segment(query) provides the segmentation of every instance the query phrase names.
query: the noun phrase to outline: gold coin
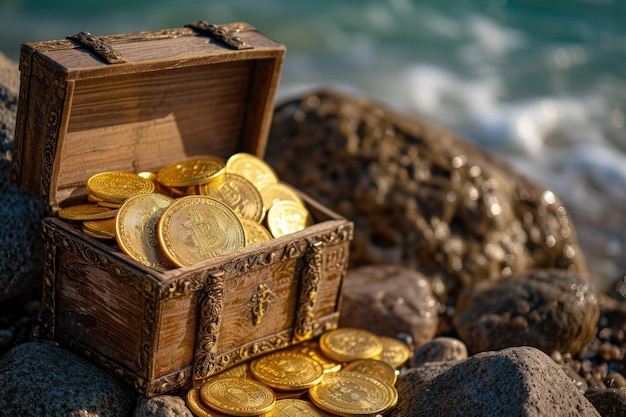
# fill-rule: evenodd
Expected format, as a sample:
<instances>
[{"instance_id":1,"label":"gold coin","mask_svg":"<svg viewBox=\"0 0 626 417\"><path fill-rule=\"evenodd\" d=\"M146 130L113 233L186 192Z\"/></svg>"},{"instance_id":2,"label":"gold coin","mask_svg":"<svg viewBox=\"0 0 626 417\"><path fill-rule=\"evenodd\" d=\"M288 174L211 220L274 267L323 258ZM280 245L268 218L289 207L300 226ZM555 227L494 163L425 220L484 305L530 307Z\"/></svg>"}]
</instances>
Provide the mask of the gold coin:
<instances>
[{"instance_id":1,"label":"gold coin","mask_svg":"<svg viewBox=\"0 0 626 417\"><path fill-rule=\"evenodd\" d=\"M308 401L300 399L281 399L276 402L272 412L272 417L288 417L292 416L301 417L328 417L329 415Z\"/></svg>"},{"instance_id":2,"label":"gold coin","mask_svg":"<svg viewBox=\"0 0 626 417\"><path fill-rule=\"evenodd\" d=\"M397 404L398 394L395 388L387 383L369 375L344 371L336 373L326 374L323 380L317 385L309 389L309 395L311 400L316 406L325 411L342 416L386 414Z\"/></svg>"},{"instance_id":3,"label":"gold coin","mask_svg":"<svg viewBox=\"0 0 626 417\"><path fill-rule=\"evenodd\" d=\"M272 239L272 236L266 228L262 225L255 221L249 219L243 218L239 218L243 226L245 235L246 246L265 241Z\"/></svg>"},{"instance_id":4,"label":"gold coin","mask_svg":"<svg viewBox=\"0 0 626 417\"><path fill-rule=\"evenodd\" d=\"M212 198L204 196L187 196L176 200L163 213L158 224L158 233L160 245L164 255L179 267L190 266L224 253L244 247L245 243L245 236L242 224L235 213L225 204Z\"/></svg>"},{"instance_id":5,"label":"gold coin","mask_svg":"<svg viewBox=\"0 0 626 417\"><path fill-rule=\"evenodd\" d=\"M87 197L87 201L104 207L116 209L120 207L122 203L114 203L105 201L90 194L88 194Z\"/></svg>"},{"instance_id":6,"label":"gold coin","mask_svg":"<svg viewBox=\"0 0 626 417\"><path fill-rule=\"evenodd\" d=\"M97 238L102 239L115 239L115 226L116 218L108 218L110 219L96 220L87 220L82 223L82 229L85 233Z\"/></svg>"},{"instance_id":7,"label":"gold coin","mask_svg":"<svg viewBox=\"0 0 626 417\"><path fill-rule=\"evenodd\" d=\"M264 355L251 362L250 369L253 377L272 388L283 390L298 390L310 387L320 382L323 376L323 369L321 365L310 357L293 352L287 351L279 351Z\"/></svg>"},{"instance_id":8,"label":"gold coin","mask_svg":"<svg viewBox=\"0 0 626 417\"><path fill-rule=\"evenodd\" d=\"M112 209L89 203L83 203L69 206L60 209L57 213L57 217L67 220L81 221L111 218L115 217L117 210Z\"/></svg>"},{"instance_id":9,"label":"gold coin","mask_svg":"<svg viewBox=\"0 0 626 417\"><path fill-rule=\"evenodd\" d=\"M263 202L261 195L257 189L252 183L242 176L230 173L224 173L198 186L199 194L214 198L221 201L229 206L238 216L258 222L260 222L264 216L265 212Z\"/></svg>"},{"instance_id":10,"label":"gold coin","mask_svg":"<svg viewBox=\"0 0 626 417\"><path fill-rule=\"evenodd\" d=\"M273 237L279 237L300 231L313 224L313 220L310 214L306 208L298 204L291 201L281 201L273 204L267 213L267 221L268 229Z\"/></svg>"},{"instance_id":11,"label":"gold coin","mask_svg":"<svg viewBox=\"0 0 626 417\"><path fill-rule=\"evenodd\" d=\"M376 358L388 363L395 369L405 363L408 359L411 353L408 345L400 340L392 337L384 336L378 336L383 345L382 351Z\"/></svg>"},{"instance_id":12,"label":"gold coin","mask_svg":"<svg viewBox=\"0 0 626 417\"><path fill-rule=\"evenodd\" d=\"M160 169L157 174L157 181L167 187L187 187L193 185L200 184L209 180L220 173L224 169L225 163L223 159L216 157L203 157L174 163L166 166Z\"/></svg>"},{"instance_id":13,"label":"gold coin","mask_svg":"<svg viewBox=\"0 0 626 417\"><path fill-rule=\"evenodd\" d=\"M159 259L158 223L163 213L173 202L172 198L156 193L149 193L136 195L126 200L120 208L116 217L115 232L116 241L122 251L137 261L160 271L170 269Z\"/></svg>"},{"instance_id":14,"label":"gold coin","mask_svg":"<svg viewBox=\"0 0 626 417\"><path fill-rule=\"evenodd\" d=\"M249 362L244 362L234 367L221 372L220 371L220 376L230 376L244 378L252 378L251 374L249 370Z\"/></svg>"},{"instance_id":15,"label":"gold coin","mask_svg":"<svg viewBox=\"0 0 626 417\"><path fill-rule=\"evenodd\" d=\"M341 362L350 362L354 360L371 358L381 353L383 345L378 336L368 331L363 329L343 327L322 334L319 340L320 348L324 355L334 360Z\"/></svg>"},{"instance_id":16,"label":"gold coin","mask_svg":"<svg viewBox=\"0 0 626 417\"><path fill-rule=\"evenodd\" d=\"M213 410L206 405L202 400L200 394L200 390L196 388L189 390L186 397L186 404L189 409L195 415L199 417L225 417L229 414L224 414L220 412Z\"/></svg>"},{"instance_id":17,"label":"gold coin","mask_svg":"<svg viewBox=\"0 0 626 417\"><path fill-rule=\"evenodd\" d=\"M289 349L292 351L309 356L310 357L322 365L323 370L324 368L324 373L335 372L341 370L342 364L338 362L332 360L323 355L319 347L318 342L310 340L299 344Z\"/></svg>"},{"instance_id":18,"label":"gold coin","mask_svg":"<svg viewBox=\"0 0 626 417\"><path fill-rule=\"evenodd\" d=\"M395 384L397 376L393 367L389 363L374 359L359 359L349 363L339 372L354 372L361 373L373 376L392 385Z\"/></svg>"},{"instance_id":19,"label":"gold coin","mask_svg":"<svg viewBox=\"0 0 626 417\"><path fill-rule=\"evenodd\" d=\"M281 201L292 201L301 205L304 206L304 203L295 190L286 184L281 182L269 183L264 185L259 191L262 197L264 207L267 211L274 203Z\"/></svg>"},{"instance_id":20,"label":"gold coin","mask_svg":"<svg viewBox=\"0 0 626 417\"><path fill-rule=\"evenodd\" d=\"M226 162L225 172L238 174L244 177L254 184L257 189L261 189L265 184L278 182L278 176L270 165L262 159L249 153L242 152L230 156Z\"/></svg>"},{"instance_id":21,"label":"gold coin","mask_svg":"<svg viewBox=\"0 0 626 417\"><path fill-rule=\"evenodd\" d=\"M115 203L121 203L126 199L136 194L153 192L155 187L153 182L141 177L135 173L125 172L119 172L105 172L97 174L89 178L86 185L88 192L94 196L102 200Z\"/></svg>"},{"instance_id":22,"label":"gold coin","mask_svg":"<svg viewBox=\"0 0 626 417\"><path fill-rule=\"evenodd\" d=\"M238 416L253 416L271 411L275 401L275 396L272 390L263 384L252 379L233 377L217 377L204 384L200 389L200 394L201 398L207 406L223 413Z\"/></svg>"},{"instance_id":23,"label":"gold coin","mask_svg":"<svg viewBox=\"0 0 626 417\"><path fill-rule=\"evenodd\" d=\"M277 402L278 400L289 399L299 399L304 397L308 395L308 388L304 388L306 389L298 390L290 390L292 391L278 390L278 389L274 391L276 398Z\"/></svg>"}]
</instances>

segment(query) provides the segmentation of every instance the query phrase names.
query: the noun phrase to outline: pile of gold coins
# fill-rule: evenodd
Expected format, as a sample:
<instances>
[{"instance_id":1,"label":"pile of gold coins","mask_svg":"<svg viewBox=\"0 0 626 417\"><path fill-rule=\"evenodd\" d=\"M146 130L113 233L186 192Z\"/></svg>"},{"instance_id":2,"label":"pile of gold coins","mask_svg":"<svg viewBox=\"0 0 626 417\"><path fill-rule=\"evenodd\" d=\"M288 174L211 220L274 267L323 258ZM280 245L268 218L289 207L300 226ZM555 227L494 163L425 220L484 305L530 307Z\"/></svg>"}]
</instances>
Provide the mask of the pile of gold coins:
<instances>
[{"instance_id":1,"label":"pile of gold coins","mask_svg":"<svg viewBox=\"0 0 626 417\"><path fill-rule=\"evenodd\" d=\"M379 336L363 329L351 328L340 328L322 334L318 340L309 341L259 357L248 363L244 363L205 380L200 381L187 394L186 401L189 409L198 417L247 416L281 417L286 416L382 416L392 411L399 399L395 386L398 368L409 359L410 349L406 344L395 338Z\"/></svg>"},{"instance_id":2,"label":"pile of gold coins","mask_svg":"<svg viewBox=\"0 0 626 417\"><path fill-rule=\"evenodd\" d=\"M56 215L66 220L81 221L82 232L96 238L114 240L122 251L137 261L161 271L174 268L194 265L202 261L253 244L299 231L314 223L301 197L289 186L281 182L271 167L262 159L247 153L237 153L226 159L210 156L182 161L165 166L156 173L105 172L94 175L87 182L88 202L61 208Z\"/></svg>"}]
</instances>

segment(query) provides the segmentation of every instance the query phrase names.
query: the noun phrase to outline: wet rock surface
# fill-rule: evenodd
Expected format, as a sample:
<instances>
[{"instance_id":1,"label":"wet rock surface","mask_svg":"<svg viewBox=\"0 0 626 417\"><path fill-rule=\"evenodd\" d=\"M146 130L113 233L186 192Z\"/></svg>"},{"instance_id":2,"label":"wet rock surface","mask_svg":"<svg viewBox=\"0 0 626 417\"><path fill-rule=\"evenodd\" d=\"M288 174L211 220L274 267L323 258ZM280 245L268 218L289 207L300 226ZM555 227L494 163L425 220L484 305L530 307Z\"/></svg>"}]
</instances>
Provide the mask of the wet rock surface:
<instances>
[{"instance_id":1,"label":"wet rock surface","mask_svg":"<svg viewBox=\"0 0 626 417\"><path fill-rule=\"evenodd\" d=\"M504 162L438 126L403 115L366 98L329 91L319 91L281 105L276 109L265 157L274 167L281 178L355 223L355 232L350 255L351 266L381 263L403 265L417 270L434 280L434 291L444 302L447 295L455 296L465 286L481 280L496 280L533 268L557 267L586 275L586 265L576 240L575 232L565 209L551 191L518 173Z\"/></svg>"},{"instance_id":2,"label":"wet rock surface","mask_svg":"<svg viewBox=\"0 0 626 417\"><path fill-rule=\"evenodd\" d=\"M421 274L405 267L394 265L362 266L349 270L344 281L340 321L340 327L358 327L367 329L376 334L393 337L400 333L411 335L414 346L419 346L429 341L435 335L438 325L439 304L432 294L431 287L429 280Z\"/></svg>"},{"instance_id":3,"label":"wet rock surface","mask_svg":"<svg viewBox=\"0 0 626 417\"><path fill-rule=\"evenodd\" d=\"M553 351L578 353L594 336L599 315L599 308L596 296L589 282L564 270L552 269L545 269L516 274L515 276L496 282L483 281L461 294L456 306L456 311L453 321L460 338L464 341L472 353L526 345L536 347L550 355Z\"/></svg>"},{"instance_id":4,"label":"wet rock surface","mask_svg":"<svg viewBox=\"0 0 626 417\"><path fill-rule=\"evenodd\" d=\"M544 353L532 347L515 347L496 352L483 352L461 362L421 384L405 384L404 376L400 377L397 384L399 396L402 400L390 415L395 416L530 416L596 416L600 415L582 393L576 389L557 365Z\"/></svg>"}]
</instances>

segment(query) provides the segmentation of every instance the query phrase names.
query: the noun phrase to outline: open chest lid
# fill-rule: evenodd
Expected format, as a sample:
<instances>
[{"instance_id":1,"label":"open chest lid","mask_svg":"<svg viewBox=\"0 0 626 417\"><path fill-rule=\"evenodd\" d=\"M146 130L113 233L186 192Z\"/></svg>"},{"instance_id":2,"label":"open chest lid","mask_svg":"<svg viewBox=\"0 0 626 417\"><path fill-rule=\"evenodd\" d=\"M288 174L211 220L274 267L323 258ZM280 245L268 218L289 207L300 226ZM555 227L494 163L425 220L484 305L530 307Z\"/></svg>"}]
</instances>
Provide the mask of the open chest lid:
<instances>
[{"instance_id":1,"label":"open chest lid","mask_svg":"<svg viewBox=\"0 0 626 417\"><path fill-rule=\"evenodd\" d=\"M155 171L168 164L200 155L228 156L243 151L263 157L272 116L274 101L286 50L284 46L263 35L246 23L215 25L200 22L183 28L97 37L83 33L57 41L36 42L23 44L20 59L21 80L13 156L12 182L53 208L86 197L85 185L89 177L102 171Z\"/></svg>"}]
</instances>

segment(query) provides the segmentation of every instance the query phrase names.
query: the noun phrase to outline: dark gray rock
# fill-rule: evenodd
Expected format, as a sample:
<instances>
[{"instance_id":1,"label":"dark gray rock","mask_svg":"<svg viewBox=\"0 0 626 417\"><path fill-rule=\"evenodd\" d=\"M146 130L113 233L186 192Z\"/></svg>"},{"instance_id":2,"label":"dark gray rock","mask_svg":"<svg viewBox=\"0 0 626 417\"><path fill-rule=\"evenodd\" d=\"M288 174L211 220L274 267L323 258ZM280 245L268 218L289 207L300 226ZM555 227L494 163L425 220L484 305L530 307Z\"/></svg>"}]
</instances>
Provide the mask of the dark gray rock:
<instances>
[{"instance_id":1,"label":"dark gray rock","mask_svg":"<svg viewBox=\"0 0 626 417\"><path fill-rule=\"evenodd\" d=\"M497 280L528 269L552 267L567 269L586 275L586 264L577 242L574 228L564 207L551 191L521 174L504 162L469 142L438 126L401 113L366 98L328 90L313 92L278 106L275 112L265 157L281 178L355 223L355 230L350 257L351 266L375 264L397 264L413 268L434 279L433 288L442 301L448 293L453 296L466 285L483 280Z\"/></svg>"},{"instance_id":2,"label":"dark gray rock","mask_svg":"<svg viewBox=\"0 0 626 417\"><path fill-rule=\"evenodd\" d=\"M463 342L455 338L449 337L437 337L423 345L417 349L412 357L412 362L414 366L418 364L429 362L456 361L466 359L468 356L467 348Z\"/></svg>"},{"instance_id":3,"label":"dark gray rock","mask_svg":"<svg viewBox=\"0 0 626 417\"><path fill-rule=\"evenodd\" d=\"M585 394L586 397L594 406L603 417L622 417L626 416L626 388L606 388L608 389L591 390Z\"/></svg>"},{"instance_id":4,"label":"dark gray rock","mask_svg":"<svg viewBox=\"0 0 626 417\"><path fill-rule=\"evenodd\" d=\"M408 390L412 387L416 387L431 380L446 371L460 363L461 361L442 361L438 362L427 362L418 364L414 367L402 371L395 386L401 386ZM405 402L410 400L404 398L400 399Z\"/></svg>"},{"instance_id":5,"label":"dark gray rock","mask_svg":"<svg viewBox=\"0 0 626 417\"><path fill-rule=\"evenodd\" d=\"M373 265L356 268L349 270L343 284L343 297L340 320L340 327L357 327L366 329L380 335L393 337L400 332L410 335L415 346L419 346L431 339L437 330L439 304L432 294L430 282L421 274L405 267L394 265Z\"/></svg>"},{"instance_id":6,"label":"dark gray rock","mask_svg":"<svg viewBox=\"0 0 626 417\"><path fill-rule=\"evenodd\" d=\"M498 282L484 281L465 291L459 299L453 321L460 338L472 353L526 345L536 347L550 355L553 351L578 353L595 335L599 312L599 306L593 289L589 283L578 276L559 269L547 269L522 273Z\"/></svg>"},{"instance_id":7,"label":"dark gray rock","mask_svg":"<svg viewBox=\"0 0 626 417\"><path fill-rule=\"evenodd\" d=\"M0 52L0 217L3 223L0 229L0 301L14 297L41 285L43 269L43 241L41 237L40 221L47 211L46 207L36 199L26 194L10 184L11 154L13 147L19 83L19 73L17 65Z\"/></svg>"},{"instance_id":8,"label":"dark gray rock","mask_svg":"<svg viewBox=\"0 0 626 417\"><path fill-rule=\"evenodd\" d=\"M496 352L486 352L478 354L459 363L429 380L416 383L404 375L398 379L397 386L399 397L398 405L390 415L395 417L420 416L448 416L452 417L479 416L535 417L544 416L600 416L597 411L550 357L539 350L531 347L515 347Z\"/></svg>"},{"instance_id":9,"label":"dark gray rock","mask_svg":"<svg viewBox=\"0 0 626 417\"><path fill-rule=\"evenodd\" d=\"M183 398L177 396L167 395L161 395L150 398L140 397L137 400L137 405L133 417L195 417L187 407Z\"/></svg>"},{"instance_id":10,"label":"dark gray rock","mask_svg":"<svg viewBox=\"0 0 626 417\"><path fill-rule=\"evenodd\" d=\"M18 345L0 358L0 416L41 417L127 417L132 414L135 404L135 395L129 387L113 378L102 369L66 350L48 343L31 342Z\"/></svg>"}]
</instances>

